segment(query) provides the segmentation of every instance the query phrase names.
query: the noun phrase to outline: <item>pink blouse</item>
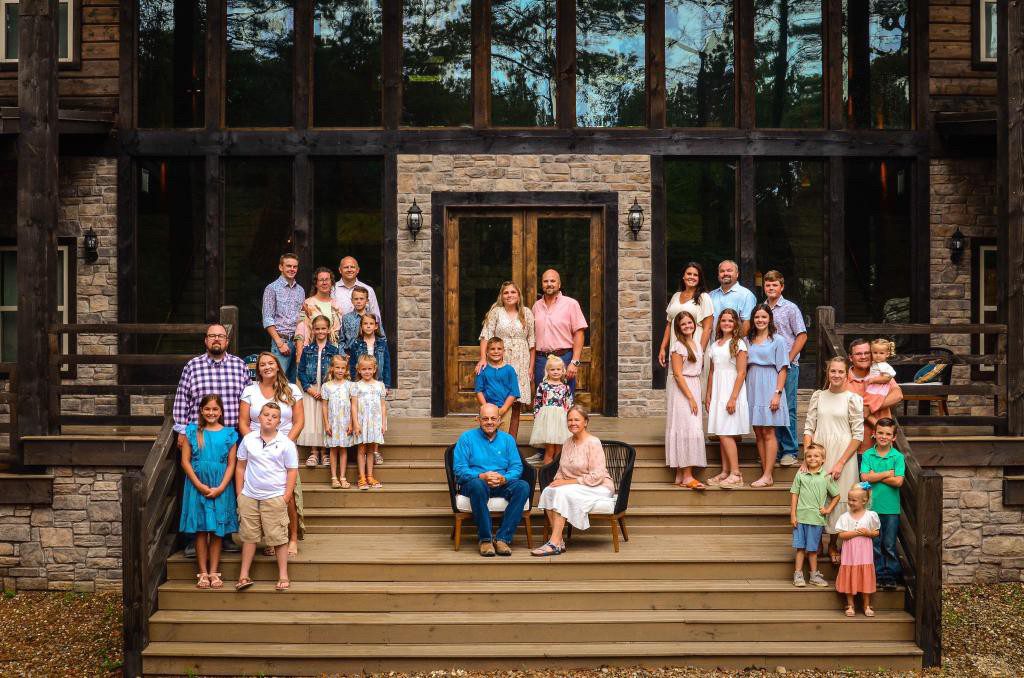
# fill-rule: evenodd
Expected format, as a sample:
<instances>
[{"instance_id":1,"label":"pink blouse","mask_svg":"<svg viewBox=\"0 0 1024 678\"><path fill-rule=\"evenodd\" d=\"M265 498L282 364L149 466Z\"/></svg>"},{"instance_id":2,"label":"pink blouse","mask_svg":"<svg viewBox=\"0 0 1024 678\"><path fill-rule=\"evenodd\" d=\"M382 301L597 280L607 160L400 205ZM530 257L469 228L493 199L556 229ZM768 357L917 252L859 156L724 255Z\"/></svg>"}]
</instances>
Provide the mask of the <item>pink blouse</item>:
<instances>
[{"instance_id":1,"label":"pink blouse","mask_svg":"<svg viewBox=\"0 0 1024 678\"><path fill-rule=\"evenodd\" d=\"M581 443L576 443L575 438L569 438L562 446L559 468L554 479L576 480L581 484L592 487L605 486L614 493L614 484L607 469L604 453L600 439L590 435Z\"/></svg>"}]
</instances>

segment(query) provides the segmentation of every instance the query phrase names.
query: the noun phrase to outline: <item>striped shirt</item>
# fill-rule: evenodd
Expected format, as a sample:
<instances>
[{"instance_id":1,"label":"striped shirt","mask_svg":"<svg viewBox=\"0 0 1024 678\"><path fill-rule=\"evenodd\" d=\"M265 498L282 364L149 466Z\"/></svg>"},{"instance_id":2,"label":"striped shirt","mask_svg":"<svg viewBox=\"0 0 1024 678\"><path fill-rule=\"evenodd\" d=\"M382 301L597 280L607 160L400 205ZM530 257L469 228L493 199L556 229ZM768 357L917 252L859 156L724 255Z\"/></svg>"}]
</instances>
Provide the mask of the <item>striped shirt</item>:
<instances>
[{"instance_id":1,"label":"striped shirt","mask_svg":"<svg viewBox=\"0 0 1024 678\"><path fill-rule=\"evenodd\" d=\"M787 354L791 351L796 339L799 334L807 332L802 312L796 304L780 296L773 308L770 302L766 302L772 310L772 318L778 334L785 342ZM800 354L796 354L791 364L795 366L799 364Z\"/></svg>"},{"instance_id":2,"label":"striped shirt","mask_svg":"<svg viewBox=\"0 0 1024 678\"><path fill-rule=\"evenodd\" d=\"M219 360L213 359L209 354L205 353L190 360L183 369L176 393L173 408L174 431L184 433L187 425L198 420L199 401L208 394L218 394L223 402L224 425L228 427L236 427L238 422L240 398L245 387L252 383L247 366L239 357L227 353Z\"/></svg>"},{"instance_id":3,"label":"striped shirt","mask_svg":"<svg viewBox=\"0 0 1024 678\"><path fill-rule=\"evenodd\" d=\"M305 293L303 287L293 280L290 286L282 275L265 288L262 303L262 320L264 329L273 325L282 337L290 338L294 335L299 315L305 299Z\"/></svg>"}]
</instances>

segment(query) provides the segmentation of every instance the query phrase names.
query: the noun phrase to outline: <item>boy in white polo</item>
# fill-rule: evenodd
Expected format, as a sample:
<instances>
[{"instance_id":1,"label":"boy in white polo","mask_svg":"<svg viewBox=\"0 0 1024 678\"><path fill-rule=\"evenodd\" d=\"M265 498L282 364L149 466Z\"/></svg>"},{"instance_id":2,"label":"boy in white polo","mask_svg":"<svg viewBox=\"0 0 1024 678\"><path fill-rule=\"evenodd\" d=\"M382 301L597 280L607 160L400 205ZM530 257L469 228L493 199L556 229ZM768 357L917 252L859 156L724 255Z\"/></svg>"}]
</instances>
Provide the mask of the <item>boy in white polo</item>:
<instances>
[{"instance_id":1,"label":"boy in white polo","mask_svg":"<svg viewBox=\"0 0 1024 678\"><path fill-rule=\"evenodd\" d=\"M252 431L244 437L238 447L235 480L239 518L239 535L242 542L241 568L236 590L241 591L253 585L249 572L255 554L257 543L261 541L274 547L279 571L277 590L287 590L290 585L287 569L288 516L287 507L297 482L298 456L296 445L277 430L281 416L280 407L272 401L263 405L259 415L260 429Z\"/></svg>"}]
</instances>

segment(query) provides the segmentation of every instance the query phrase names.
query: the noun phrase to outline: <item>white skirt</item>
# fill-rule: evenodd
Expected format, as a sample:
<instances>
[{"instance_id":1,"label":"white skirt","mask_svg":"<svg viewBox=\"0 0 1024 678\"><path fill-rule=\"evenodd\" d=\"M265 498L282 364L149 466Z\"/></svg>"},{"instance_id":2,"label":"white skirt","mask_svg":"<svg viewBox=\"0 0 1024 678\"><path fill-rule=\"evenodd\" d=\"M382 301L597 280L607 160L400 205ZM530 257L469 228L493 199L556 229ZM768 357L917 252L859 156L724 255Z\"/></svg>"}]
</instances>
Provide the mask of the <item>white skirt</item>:
<instances>
[{"instance_id":1,"label":"white skirt","mask_svg":"<svg viewBox=\"0 0 1024 678\"><path fill-rule=\"evenodd\" d=\"M325 434L321 409L321 401L304 392L302 401L303 405L304 421L303 427L296 441L297 445L320 448L324 448Z\"/></svg>"},{"instance_id":2,"label":"white skirt","mask_svg":"<svg viewBox=\"0 0 1024 678\"><path fill-rule=\"evenodd\" d=\"M589 513L600 499L605 499L613 496L613 491L604 486L590 487L579 483L554 487L546 487L541 496L537 507L543 509L551 509L566 519L569 524L578 529L585 530L590 526Z\"/></svg>"},{"instance_id":3,"label":"white skirt","mask_svg":"<svg viewBox=\"0 0 1024 678\"><path fill-rule=\"evenodd\" d=\"M567 413L563 407L554 405L547 405L540 409L534 419L533 427L529 443L531 447L543 447L547 444L563 444L571 435L567 427Z\"/></svg>"}]
</instances>

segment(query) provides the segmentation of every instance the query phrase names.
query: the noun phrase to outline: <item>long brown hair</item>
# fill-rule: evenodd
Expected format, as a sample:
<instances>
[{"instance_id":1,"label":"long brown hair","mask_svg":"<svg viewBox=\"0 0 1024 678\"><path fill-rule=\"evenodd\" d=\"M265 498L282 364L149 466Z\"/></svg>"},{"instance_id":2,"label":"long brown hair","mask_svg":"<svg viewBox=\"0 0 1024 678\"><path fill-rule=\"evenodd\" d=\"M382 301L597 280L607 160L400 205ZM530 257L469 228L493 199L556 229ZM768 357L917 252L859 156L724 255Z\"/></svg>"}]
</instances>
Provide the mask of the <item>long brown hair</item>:
<instances>
[{"instance_id":1,"label":"long brown hair","mask_svg":"<svg viewBox=\"0 0 1024 678\"><path fill-rule=\"evenodd\" d=\"M822 390L829 390L830 386L830 381L828 375L830 365L837 362L842 364L845 371L849 372L850 365L847 359L839 356L834 356L827 360L824 367L825 371L825 381Z\"/></svg>"},{"instance_id":2,"label":"long brown hair","mask_svg":"<svg viewBox=\"0 0 1024 678\"><path fill-rule=\"evenodd\" d=\"M488 314L497 310L504 310L504 305L502 299L502 295L506 288L511 287L515 289L519 298L517 305L517 313L524 330L527 325L524 307L523 295L522 292L516 283L512 281L505 281L500 286L496 302L489 309Z\"/></svg>"},{"instance_id":3,"label":"long brown hair","mask_svg":"<svg viewBox=\"0 0 1024 678\"><path fill-rule=\"evenodd\" d=\"M676 315L673 321L673 329L677 337L683 338L681 326L681 322L686 316L694 323L694 333L698 325L693 315L687 311L683 310ZM689 340L683 339L681 341L687 352L687 360L690 362L697 362L696 354L690 344L695 343L692 333Z\"/></svg>"},{"instance_id":4,"label":"long brown hair","mask_svg":"<svg viewBox=\"0 0 1024 678\"><path fill-rule=\"evenodd\" d=\"M730 355L735 358L738 354L739 350L739 341L743 339L742 326L739 316L736 310L729 308L725 308L719 315L715 330L715 337L716 341L725 337L721 328L721 319L728 314L733 318L734 326L729 338L730 339L729 346Z\"/></svg>"},{"instance_id":5,"label":"long brown hair","mask_svg":"<svg viewBox=\"0 0 1024 678\"><path fill-rule=\"evenodd\" d=\"M296 400L290 388L290 385L276 357L270 352L266 351L259 353L257 361L257 374L259 371L259 364L265 356L272 359L277 367L277 370L273 385L274 391L274 400L284 402L291 406L295 404ZM263 381L263 376L258 374L259 378L259 384L262 385Z\"/></svg>"},{"instance_id":6,"label":"long brown hair","mask_svg":"<svg viewBox=\"0 0 1024 678\"><path fill-rule=\"evenodd\" d=\"M769 342L776 334L777 330L774 320L772 310L766 303L762 303L755 306L750 315L750 327L748 335L748 339L752 342L757 337L758 333L753 321L756 313L760 311L766 312L769 318L767 329L767 334Z\"/></svg>"},{"instance_id":7,"label":"long brown hair","mask_svg":"<svg viewBox=\"0 0 1024 678\"><path fill-rule=\"evenodd\" d=\"M202 415L202 409L210 402L215 402L220 409L220 415L217 421L221 426L224 426L224 407L222 399L219 394L211 394L204 395L199 403L198 410L199 415L197 422L197 442L201 448L203 445L203 432L207 425L205 420Z\"/></svg>"}]
</instances>

